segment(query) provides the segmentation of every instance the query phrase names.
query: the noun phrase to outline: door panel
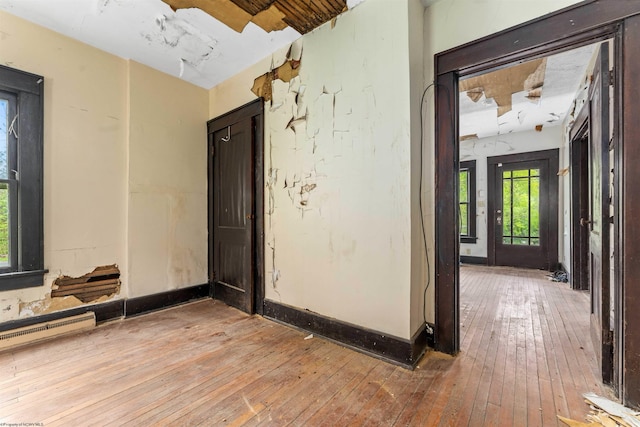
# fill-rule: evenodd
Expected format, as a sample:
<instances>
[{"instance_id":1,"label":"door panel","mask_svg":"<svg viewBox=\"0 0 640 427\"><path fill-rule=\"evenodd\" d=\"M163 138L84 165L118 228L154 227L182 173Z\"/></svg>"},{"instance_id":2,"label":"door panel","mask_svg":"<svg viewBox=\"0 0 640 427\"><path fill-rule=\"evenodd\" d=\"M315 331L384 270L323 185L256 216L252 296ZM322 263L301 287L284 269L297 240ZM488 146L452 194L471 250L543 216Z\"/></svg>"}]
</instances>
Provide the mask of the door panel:
<instances>
[{"instance_id":1,"label":"door panel","mask_svg":"<svg viewBox=\"0 0 640 427\"><path fill-rule=\"evenodd\" d=\"M213 132L210 143L213 147L213 186L212 190L213 240L213 270L212 275L214 297L249 313L253 312L254 289L253 264L253 223L254 213L253 180L253 119L248 117L226 127Z\"/></svg>"},{"instance_id":2,"label":"door panel","mask_svg":"<svg viewBox=\"0 0 640 427\"><path fill-rule=\"evenodd\" d=\"M581 222L589 229L589 257L591 300L591 327L593 343L601 367L604 382L609 383L612 378L613 360L610 324L609 253L610 234L609 219L609 95L608 66L609 51L607 43L602 43L594 69L589 99L589 158L590 162L589 179L589 218Z\"/></svg>"},{"instance_id":3,"label":"door panel","mask_svg":"<svg viewBox=\"0 0 640 427\"><path fill-rule=\"evenodd\" d=\"M557 263L557 180L553 171L557 170L558 150L546 150L544 151L507 156L492 157L488 159L489 171L489 211L493 213L489 228L489 243L488 247L490 264L543 269L549 270L555 268Z\"/></svg>"}]
</instances>

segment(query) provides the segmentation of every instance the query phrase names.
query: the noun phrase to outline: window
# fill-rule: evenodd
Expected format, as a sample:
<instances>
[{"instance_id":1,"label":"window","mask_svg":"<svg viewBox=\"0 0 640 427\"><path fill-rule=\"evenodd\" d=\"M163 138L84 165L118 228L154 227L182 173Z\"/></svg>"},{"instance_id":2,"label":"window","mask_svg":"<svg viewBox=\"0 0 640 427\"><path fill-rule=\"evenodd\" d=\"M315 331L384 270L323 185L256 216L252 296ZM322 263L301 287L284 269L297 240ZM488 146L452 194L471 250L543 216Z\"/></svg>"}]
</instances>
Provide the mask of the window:
<instances>
[{"instance_id":1,"label":"window","mask_svg":"<svg viewBox=\"0 0 640 427\"><path fill-rule=\"evenodd\" d=\"M37 286L42 286L45 272L43 257L43 109L43 78L39 76L0 65L0 291Z\"/></svg>"},{"instance_id":2,"label":"window","mask_svg":"<svg viewBox=\"0 0 640 427\"><path fill-rule=\"evenodd\" d=\"M477 239L476 234L476 187L475 176L476 160L460 162L459 179L459 230L461 243L475 243Z\"/></svg>"}]
</instances>

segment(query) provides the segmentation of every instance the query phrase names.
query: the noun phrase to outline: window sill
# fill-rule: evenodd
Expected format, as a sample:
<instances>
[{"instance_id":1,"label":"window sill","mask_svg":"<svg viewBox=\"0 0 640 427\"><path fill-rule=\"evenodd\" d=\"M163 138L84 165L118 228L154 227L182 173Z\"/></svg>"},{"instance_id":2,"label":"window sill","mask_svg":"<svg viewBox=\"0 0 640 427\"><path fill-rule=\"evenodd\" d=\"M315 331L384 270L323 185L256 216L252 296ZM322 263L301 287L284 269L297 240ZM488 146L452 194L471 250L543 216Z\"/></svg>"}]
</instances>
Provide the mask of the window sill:
<instances>
[{"instance_id":1,"label":"window sill","mask_svg":"<svg viewBox=\"0 0 640 427\"><path fill-rule=\"evenodd\" d=\"M4 273L0 274L0 292L5 291L19 289L43 286L44 274L48 273L48 270L36 270Z\"/></svg>"},{"instance_id":2,"label":"window sill","mask_svg":"<svg viewBox=\"0 0 640 427\"><path fill-rule=\"evenodd\" d=\"M477 241L477 237L465 236L461 236L460 239L460 243L468 243L475 244Z\"/></svg>"}]
</instances>

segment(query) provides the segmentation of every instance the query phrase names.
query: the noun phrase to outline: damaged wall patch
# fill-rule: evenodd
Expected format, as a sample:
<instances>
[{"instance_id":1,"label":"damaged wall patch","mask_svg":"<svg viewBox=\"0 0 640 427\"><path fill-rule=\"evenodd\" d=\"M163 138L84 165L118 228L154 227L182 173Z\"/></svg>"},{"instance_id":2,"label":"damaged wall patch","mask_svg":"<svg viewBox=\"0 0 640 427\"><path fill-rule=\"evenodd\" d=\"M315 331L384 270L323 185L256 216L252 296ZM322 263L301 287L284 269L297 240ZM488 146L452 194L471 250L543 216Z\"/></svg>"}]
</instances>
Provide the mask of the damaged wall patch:
<instances>
[{"instance_id":1,"label":"damaged wall patch","mask_svg":"<svg viewBox=\"0 0 640 427\"><path fill-rule=\"evenodd\" d=\"M254 80L254 84L251 90L256 96L264 98L265 101L270 101L272 98L272 82L279 79L285 82L290 82L291 80L299 75L300 61L294 60L287 60L284 64L258 77Z\"/></svg>"},{"instance_id":2,"label":"damaged wall patch","mask_svg":"<svg viewBox=\"0 0 640 427\"><path fill-rule=\"evenodd\" d=\"M51 293L52 298L57 297L74 296L83 302L86 303L96 300L103 296L107 296L119 293L121 284L119 268L115 265L111 265L98 267L91 272L79 277L75 278L67 276L62 276L56 279L53 283L54 288Z\"/></svg>"}]
</instances>

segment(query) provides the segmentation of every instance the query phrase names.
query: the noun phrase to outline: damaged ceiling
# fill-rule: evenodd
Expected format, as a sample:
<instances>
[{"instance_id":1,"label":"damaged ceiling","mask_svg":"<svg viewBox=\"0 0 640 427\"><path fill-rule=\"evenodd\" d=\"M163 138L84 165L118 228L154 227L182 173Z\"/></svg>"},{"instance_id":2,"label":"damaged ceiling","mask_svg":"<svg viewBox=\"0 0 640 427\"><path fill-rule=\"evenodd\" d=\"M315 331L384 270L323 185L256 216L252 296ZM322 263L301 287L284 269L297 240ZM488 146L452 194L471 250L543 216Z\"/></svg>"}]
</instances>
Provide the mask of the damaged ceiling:
<instances>
[{"instance_id":1,"label":"damaged ceiling","mask_svg":"<svg viewBox=\"0 0 640 427\"><path fill-rule=\"evenodd\" d=\"M344 11L355 6L365 0L109 0L0 0L0 9L7 12L115 55L136 61L163 72L183 79L203 88L209 89L250 66L320 25L331 20Z\"/></svg>"},{"instance_id":2,"label":"damaged ceiling","mask_svg":"<svg viewBox=\"0 0 640 427\"><path fill-rule=\"evenodd\" d=\"M248 23L252 22L267 32L282 30L288 26L293 28L301 34L305 34L313 29L334 18L347 9L346 0L315 0L310 2L303 0L162 0L174 9L197 8L202 10L224 23L236 31L241 32Z\"/></svg>"},{"instance_id":3,"label":"damaged ceiling","mask_svg":"<svg viewBox=\"0 0 640 427\"><path fill-rule=\"evenodd\" d=\"M459 87L460 93L460 140L468 140L521 131L540 130L544 127L560 125L570 111L575 95L584 83L584 75L594 53L595 45L590 45L544 58L530 61L460 81Z\"/></svg>"}]
</instances>

